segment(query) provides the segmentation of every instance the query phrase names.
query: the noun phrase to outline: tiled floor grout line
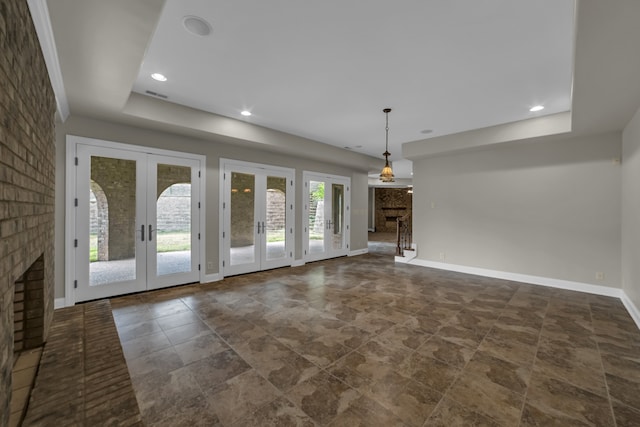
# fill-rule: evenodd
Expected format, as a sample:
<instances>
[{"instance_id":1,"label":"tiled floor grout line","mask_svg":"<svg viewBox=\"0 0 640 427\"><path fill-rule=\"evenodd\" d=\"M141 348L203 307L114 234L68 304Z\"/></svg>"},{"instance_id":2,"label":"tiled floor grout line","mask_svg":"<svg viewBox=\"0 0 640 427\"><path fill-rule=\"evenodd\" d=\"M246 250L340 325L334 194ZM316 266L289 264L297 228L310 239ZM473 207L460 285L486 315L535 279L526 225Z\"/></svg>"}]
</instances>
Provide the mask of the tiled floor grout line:
<instances>
[{"instance_id":1,"label":"tiled floor grout line","mask_svg":"<svg viewBox=\"0 0 640 427\"><path fill-rule=\"evenodd\" d=\"M617 422L614 411L613 407L612 398L609 388L609 384L606 377L606 373L603 360L602 354L598 340L595 340L597 350L600 363L602 369L603 379L607 395L607 399L609 404L610 409L614 425L614 427L617 427ZM593 314L591 304L592 303L588 302L591 324L594 325L594 335L595 333L595 326L593 320Z\"/></svg>"},{"instance_id":2,"label":"tiled floor grout line","mask_svg":"<svg viewBox=\"0 0 640 427\"><path fill-rule=\"evenodd\" d=\"M531 371L528 384L525 393L521 410L519 425L521 425L525 407L527 403L529 391L530 390L532 378L534 374L535 368L535 364L537 359L537 355L540 347L540 343L545 322L547 321L547 316L549 309L551 305L551 301L547 299L547 302L543 318L542 319L542 323L539 329L535 352L531 366Z\"/></svg>"}]
</instances>

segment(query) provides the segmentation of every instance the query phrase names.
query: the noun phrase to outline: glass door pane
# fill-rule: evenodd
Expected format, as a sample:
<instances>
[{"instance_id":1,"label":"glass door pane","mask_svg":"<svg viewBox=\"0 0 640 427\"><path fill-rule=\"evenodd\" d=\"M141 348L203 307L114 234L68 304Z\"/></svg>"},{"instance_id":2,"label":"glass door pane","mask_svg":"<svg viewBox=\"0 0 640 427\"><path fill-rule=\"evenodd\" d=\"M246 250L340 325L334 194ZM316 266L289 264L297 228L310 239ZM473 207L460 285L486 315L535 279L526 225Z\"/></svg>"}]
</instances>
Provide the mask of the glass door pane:
<instances>
[{"instance_id":1,"label":"glass door pane","mask_svg":"<svg viewBox=\"0 0 640 427\"><path fill-rule=\"evenodd\" d=\"M257 224L255 214L255 186L256 178L254 174L235 172L231 172L230 207L230 266L236 266L244 264L252 264L256 262L256 236Z\"/></svg>"},{"instance_id":2,"label":"glass door pane","mask_svg":"<svg viewBox=\"0 0 640 427\"><path fill-rule=\"evenodd\" d=\"M190 272L192 268L191 264L192 252L191 242L192 224L191 208L192 202L191 167L166 164L157 164L156 203L155 233L153 229L149 237L155 239L156 275L163 275Z\"/></svg>"},{"instance_id":3,"label":"glass door pane","mask_svg":"<svg viewBox=\"0 0 640 427\"><path fill-rule=\"evenodd\" d=\"M77 163L68 167L76 167L75 196L73 206L75 213L74 223L75 231L72 245L75 268L74 277L74 298L76 302L102 298L144 290L146 282L146 251L141 228L145 223L146 203L144 194L146 166L144 154L82 144L77 144L75 148Z\"/></svg>"},{"instance_id":4,"label":"glass door pane","mask_svg":"<svg viewBox=\"0 0 640 427\"><path fill-rule=\"evenodd\" d=\"M98 156L90 156L89 212L89 286L104 286L112 283L132 281L137 279L136 256L136 242L137 238L136 215L137 161L131 160Z\"/></svg>"},{"instance_id":5,"label":"glass door pane","mask_svg":"<svg viewBox=\"0 0 640 427\"><path fill-rule=\"evenodd\" d=\"M332 217L330 227L332 238L332 250L341 250L344 246L344 184L332 184Z\"/></svg>"},{"instance_id":6,"label":"glass door pane","mask_svg":"<svg viewBox=\"0 0 640 427\"><path fill-rule=\"evenodd\" d=\"M265 195L266 199L266 226L264 231L265 237L265 256L267 261L272 260L286 258L286 217L287 181L285 177L267 176L267 183Z\"/></svg>"},{"instance_id":7,"label":"glass door pane","mask_svg":"<svg viewBox=\"0 0 640 427\"><path fill-rule=\"evenodd\" d=\"M309 245L309 254L316 254L325 252L325 182L309 180L309 208L308 223Z\"/></svg>"}]
</instances>

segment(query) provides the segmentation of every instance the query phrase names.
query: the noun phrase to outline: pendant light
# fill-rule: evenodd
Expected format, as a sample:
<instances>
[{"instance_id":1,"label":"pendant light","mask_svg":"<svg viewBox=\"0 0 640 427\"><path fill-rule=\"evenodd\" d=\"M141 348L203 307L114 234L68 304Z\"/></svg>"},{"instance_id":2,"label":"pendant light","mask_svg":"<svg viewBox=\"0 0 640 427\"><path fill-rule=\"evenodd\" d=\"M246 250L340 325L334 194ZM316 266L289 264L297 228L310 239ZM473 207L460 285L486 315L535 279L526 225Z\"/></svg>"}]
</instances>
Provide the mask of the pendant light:
<instances>
[{"instance_id":1,"label":"pendant light","mask_svg":"<svg viewBox=\"0 0 640 427\"><path fill-rule=\"evenodd\" d=\"M394 182L394 175L391 167L389 164L388 157L391 155L388 151L388 135L389 131L388 118L388 113L391 112L391 108L386 108L382 110L386 115L386 125L385 129L386 133L385 144L385 152L382 154L385 158L385 165L382 170L380 176L380 180L383 182Z\"/></svg>"}]
</instances>

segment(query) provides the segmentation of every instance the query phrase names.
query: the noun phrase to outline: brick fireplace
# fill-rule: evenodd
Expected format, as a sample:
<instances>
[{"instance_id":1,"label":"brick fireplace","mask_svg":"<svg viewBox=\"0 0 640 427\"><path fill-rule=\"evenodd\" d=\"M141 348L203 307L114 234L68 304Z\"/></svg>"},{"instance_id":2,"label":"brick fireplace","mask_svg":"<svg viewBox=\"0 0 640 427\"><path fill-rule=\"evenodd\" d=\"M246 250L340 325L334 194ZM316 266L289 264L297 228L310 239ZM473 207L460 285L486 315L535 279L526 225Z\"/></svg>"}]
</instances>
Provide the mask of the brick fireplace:
<instances>
[{"instance_id":1,"label":"brick fireplace","mask_svg":"<svg viewBox=\"0 0 640 427\"><path fill-rule=\"evenodd\" d=\"M53 312L53 265L55 153L55 131L54 126L55 100L26 1L2 1L0 5L0 260L0 426L8 423L14 353L16 346L25 348L42 344L46 338ZM19 314L14 315L14 305ZM16 335L15 328L20 328Z\"/></svg>"}]
</instances>

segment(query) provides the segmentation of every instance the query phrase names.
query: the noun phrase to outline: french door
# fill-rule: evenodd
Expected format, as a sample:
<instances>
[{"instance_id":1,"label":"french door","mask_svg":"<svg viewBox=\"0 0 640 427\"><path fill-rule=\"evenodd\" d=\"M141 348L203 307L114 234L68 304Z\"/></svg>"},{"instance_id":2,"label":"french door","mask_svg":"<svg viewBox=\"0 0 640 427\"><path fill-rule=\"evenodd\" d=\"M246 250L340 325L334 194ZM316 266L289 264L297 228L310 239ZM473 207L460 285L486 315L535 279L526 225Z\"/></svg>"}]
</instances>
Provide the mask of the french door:
<instances>
[{"instance_id":1,"label":"french door","mask_svg":"<svg viewBox=\"0 0 640 427\"><path fill-rule=\"evenodd\" d=\"M304 261L313 261L347 255L349 251L350 205L350 178L330 175L319 174L305 171L303 175L305 204L304 248Z\"/></svg>"},{"instance_id":2,"label":"french door","mask_svg":"<svg viewBox=\"0 0 640 427\"><path fill-rule=\"evenodd\" d=\"M294 171L290 169L221 159L223 178L223 275L227 276L291 265L293 261L294 241Z\"/></svg>"},{"instance_id":3,"label":"french door","mask_svg":"<svg viewBox=\"0 0 640 427\"><path fill-rule=\"evenodd\" d=\"M189 158L78 143L67 147L75 149L75 198L73 205L75 216L73 247L74 257L74 287L75 301L83 301L199 281L200 253L200 177L201 159Z\"/></svg>"}]
</instances>

